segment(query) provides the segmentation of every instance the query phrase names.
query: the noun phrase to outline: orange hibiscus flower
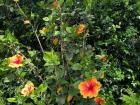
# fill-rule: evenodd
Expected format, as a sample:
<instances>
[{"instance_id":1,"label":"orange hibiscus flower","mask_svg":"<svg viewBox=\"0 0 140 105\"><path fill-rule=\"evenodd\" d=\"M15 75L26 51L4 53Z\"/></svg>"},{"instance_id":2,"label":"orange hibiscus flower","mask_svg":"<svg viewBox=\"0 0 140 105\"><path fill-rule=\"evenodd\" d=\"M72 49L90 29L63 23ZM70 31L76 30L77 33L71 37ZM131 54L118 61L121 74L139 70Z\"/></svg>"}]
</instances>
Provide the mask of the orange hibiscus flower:
<instances>
[{"instance_id":1,"label":"orange hibiscus flower","mask_svg":"<svg viewBox=\"0 0 140 105\"><path fill-rule=\"evenodd\" d=\"M95 98L94 100L97 104L98 105L105 105L102 103L104 100L104 99L100 97Z\"/></svg>"},{"instance_id":2,"label":"orange hibiscus flower","mask_svg":"<svg viewBox=\"0 0 140 105\"><path fill-rule=\"evenodd\" d=\"M23 55L19 54L17 54L9 58L9 65L8 66L12 68L17 68L23 65L22 63L23 61L23 57L24 59Z\"/></svg>"},{"instance_id":3,"label":"orange hibiscus flower","mask_svg":"<svg viewBox=\"0 0 140 105\"><path fill-rule=\"evenodd\" d=\"M88 98L86 97L92 98L97 96L99 91L100 91L101 86L100 81L99 83L95 77L91 79L80 83L79 86L80 92L83 97L84 98Z\"/></svg>"},{"instance_id":4,"label":"orange hibiscus flower","mask_svg":"<svg viewBox=\"0 0 140 105\"><path fill-rule=\"evenodd\" d=\"M80 24L77 30L76 31L76 32L78 36L85 31L85 25L84 24Z\"/></svg>"},{"instance_id":5,"label":"orange hibiscus flower","mask_svg":"<svg viewBox=\"0 0 140 105\"><path fill-rule=\"evenodd\" d=\"M29 96L32 92L34 89L34 84L30 81L28 81L24 88L21 90L21 94L24 96Z\"/></svg>"}]
</instances>

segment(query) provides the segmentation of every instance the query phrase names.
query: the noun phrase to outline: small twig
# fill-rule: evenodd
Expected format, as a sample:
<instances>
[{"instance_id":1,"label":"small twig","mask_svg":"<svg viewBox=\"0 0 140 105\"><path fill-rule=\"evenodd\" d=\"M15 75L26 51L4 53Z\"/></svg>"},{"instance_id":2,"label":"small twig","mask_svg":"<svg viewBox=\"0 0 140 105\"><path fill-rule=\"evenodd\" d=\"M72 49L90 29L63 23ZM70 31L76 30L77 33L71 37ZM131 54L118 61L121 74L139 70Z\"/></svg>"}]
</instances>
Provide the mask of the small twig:
<instances>
[{"instance_id":1,"label":"small twig","mask_svg":"<svg viewBox=\"0 0 140 105\"><path fill-rule=\"evenodd\" d=\"M35 72L33 69L33 73L43 82L44 80L40 74L39 76L39 72ZM48 86L48 88L50 91L54 91L51 89L52 88ZM38 71L38 69L36 66L34 66L34 69L37 69L36 71Z\"/></svg>"},{"instance_id":2,"label":"small twig","mask_svg":"<svg viewBox=\"0 0 140 105\"><path fill-rule=\"evenodd\" d=\"M61 38L60 42L61 48L61 58L63 63L64 69L64 79L65 77L65 80L68 75L68 64L64 55L64 41L62 37ZM62 32L63 29L62 28L63 23L62 18L62 11L60 6L59 10L60 16L60 22L61 22L60 26L61 24L60 28L60 32ZM61 35L62 35L62 34L61 33Z\"/></svg>"},{"instance_id":3,"label":"small twig","mask_svg":"<svg viewBox=\"0 0 140 105\"><path fill-rule=\"evenodd\" d=\"M67 62L65 60L64 54L64 50L63 46L64 48L63 44L63 40L61 39L60 43L61 47L61 58L63 63L64 69L64 78L66 78L68 70L66 69L68 69L66 65L68 64L66 64Z\"/></svg>"},{"instance_id":4,"label":"small twig","mask_svg":"<svg viewBox=\"0 0 140 105\"><path fill-rule=\"evenodd\" d=\"M44 50L42 46L41 42L37 34L37 32L38 26L35 30L33 26L32 25L32 28L34 32L38 42L40 47L41 51L44 52Z\"/></svg>"},{"instance_id":5,"label":"small twig","mask_svg":"<svg viewBox=\"0 0 140 105\"><path fill-rule=\"evenodd\" d=\"M16 3L16 4L19 9L24 16L25 17L27 18L27 16L21 8L17 2Z\"/></svg>"},{"instance_id":6,"label":"small twig","mask_svg":"<svg viewBox=\"0 0 140 105\"><path fill-rule=\"evenodd\" d=\"M85 35L83 38L82 45L83 49L82 47L82 52L83 56L82 54L83 57L85 53Z\"/></svg>"}]
</instances>

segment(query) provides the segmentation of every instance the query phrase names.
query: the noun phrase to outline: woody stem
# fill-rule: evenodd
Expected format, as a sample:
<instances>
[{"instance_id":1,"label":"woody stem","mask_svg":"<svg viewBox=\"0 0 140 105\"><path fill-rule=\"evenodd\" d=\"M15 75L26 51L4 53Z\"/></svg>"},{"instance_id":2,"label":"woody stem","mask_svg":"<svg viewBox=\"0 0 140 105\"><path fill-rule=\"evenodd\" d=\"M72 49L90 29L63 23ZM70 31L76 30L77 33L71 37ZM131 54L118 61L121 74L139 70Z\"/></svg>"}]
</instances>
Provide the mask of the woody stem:
<instances>
[{"instance_id":1,"label":"woody stem","mask_svg":"<svg viewBox=\"0 0 140 105\"><path fill-rule=\"evenodd\" d=\"M44 50L42 46L41 42L37 34L37 28L35 29L33 25L33 24L30 23L30 24L32 27L32 29L35 35L40 47L41 51L44 52ZM27 16L18 3L16 3L17 7L18 7L22 14L25 18L29 18Z\"/></svg>"}]
</instances>

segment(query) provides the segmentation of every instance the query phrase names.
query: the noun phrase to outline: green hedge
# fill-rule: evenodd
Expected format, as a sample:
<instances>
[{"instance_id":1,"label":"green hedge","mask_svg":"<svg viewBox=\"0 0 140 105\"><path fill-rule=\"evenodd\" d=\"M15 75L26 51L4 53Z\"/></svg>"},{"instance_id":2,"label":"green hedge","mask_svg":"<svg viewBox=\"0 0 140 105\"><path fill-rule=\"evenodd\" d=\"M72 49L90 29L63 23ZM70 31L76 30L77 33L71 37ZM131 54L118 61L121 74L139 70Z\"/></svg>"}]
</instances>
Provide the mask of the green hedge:
<instances>
[{"instance_id":1,"label":"green hedge","mask_svg":"<svg viewBox=\"0 0 140 105\"><path fill-rule=\"evenodd\" d=\"M94 105L99 104L93 99L86 99L82 97L78 88L78 85L84 81L89 80L95 76L102 85L97 97L102 97L103 99L100 104L111 105L120 105L124 104L129 105L139 105L140 101L138 99L139 95L140 79L139 80L140 72L139 42L140 26L140 0L57 0L20 0L16 2L13 0L0 0L0 105ZM10 67L9 65L11 57L18 54L24 57L23 64L21 67ZM34 84L34 90L29 96L23 96L21 91L25 88L29 81ZM81 34L76 34L81 24L84 28L80 30Z\"/></svg>"}]
</instances>

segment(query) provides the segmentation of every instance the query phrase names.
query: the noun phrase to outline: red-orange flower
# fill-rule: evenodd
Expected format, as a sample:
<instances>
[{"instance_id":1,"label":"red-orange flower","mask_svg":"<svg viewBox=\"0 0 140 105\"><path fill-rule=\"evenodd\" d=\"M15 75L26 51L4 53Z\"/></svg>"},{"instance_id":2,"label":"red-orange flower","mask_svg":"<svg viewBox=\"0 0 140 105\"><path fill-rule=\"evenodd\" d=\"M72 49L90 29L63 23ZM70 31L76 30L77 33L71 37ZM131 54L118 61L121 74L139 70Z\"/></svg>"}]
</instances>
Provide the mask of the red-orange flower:
<instances>
[{"instance_id":1,"label":"red-orange flower","mask_svg":"<svg viewBox=\"0 0 140 105\"><path fill-rule=\"evenodd\" d=\"M97 96L99 91L100 91L101 86L100 81L99 83L95 77L91 79L80 83L79 86L80 92L83 97L84 98L88 98L86 97L92 98Z\"/></svg>"},{"instance_id":2,"label":"red-orange flower","mask_svg":"<svg viewBox=\"0 0 140 105\"><path fill-rule=\"evenodd\" d=\"M98 97L93 100L95 101L97 105L105 105L102 103L104 100L104 99L100 97Z\"/></svg>"},{"instance_id":3,"label":"red-orange flower","mask_svg":"<svg viewBox=\"0 0 140 105\"><path fill-rule=\"evenodd\" d=\"M17 68L23 65L22 63L23 61L23 57L24 59L23 55L19 54L17 54L9 58L9 65L8 66L12 68Z\"/></svg>"},{"instance_id":4,"label":"red-orange flower","mask_svg":"<svg viewBox=\"0 0 140 105\"><path fill-rule=\"evenodd\" d=\"M78 36L85 31L85 25L84 24L80 24L77 30L76 31L76 32Z\"/></svg>"}]
</instances>

